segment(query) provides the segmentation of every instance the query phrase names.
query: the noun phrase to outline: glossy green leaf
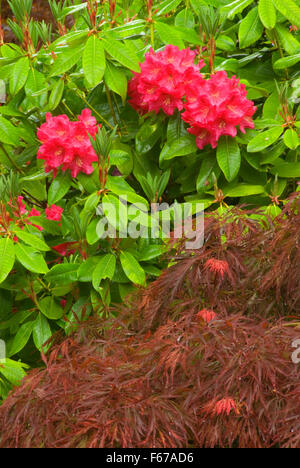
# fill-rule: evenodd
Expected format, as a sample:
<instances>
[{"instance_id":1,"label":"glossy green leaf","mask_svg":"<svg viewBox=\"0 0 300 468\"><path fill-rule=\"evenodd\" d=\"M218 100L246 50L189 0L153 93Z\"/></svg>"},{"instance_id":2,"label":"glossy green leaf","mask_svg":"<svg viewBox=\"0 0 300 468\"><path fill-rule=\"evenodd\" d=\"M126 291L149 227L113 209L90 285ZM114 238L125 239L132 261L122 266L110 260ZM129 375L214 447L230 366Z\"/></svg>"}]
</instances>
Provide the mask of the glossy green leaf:
<instances>
[{"instance_id":1,"label":"glossy green leaf","mask_svg":"<svg viewBox=\"0 0 300 468\"><path fill-rule=\"evenodd\" d=\"M260 133L250 141L247 147L248 152L258 152L270 146L278 140L278 139L281 135L283 131L283 127L274 127L264 132Z\"/></svg>"},{"instance_id":2,"label":"glossy green leaf","mask_svg":"<svg viewBox=\"0 0 300 468\"><path fill-rule=\"evenodd\" d=\"M268 29L272 29L275 27L276 23L276 11L273 2L273 0L259 0L258 6L258 10L261 22L262 22L264 26Z\"/></svg>"},{"instance_id":3,"label":"glossy green leaf","mask_svg":"<svg viewBox=\"0 0 300 468\"><path fill-rule=\"evenodd\" d=\"M139 263L131 253L127 252L121 252L120 259L123 270L126 275L129 279L131 281L135 284L144 285L146 280L145 272Z\"/></svg>"},{"instance_id":4,"label":"glossy green leaf","mask_svg":"<svg viewBox=\"0 0 300 468\"><path fill-rule=\"evenodd\" d=\"M18 353L25 347L29 340L33 330L34 322L30 321L31 322L27 322L20 326L13 340L11 345L8 350L8 353L9 357L14 355Z\"/></svg>"},{"instance_id":5,"label":"glossy green leaf","mask_svg":"<svg viewBox=\"0 0 300 468\"><path fill-rule=\"evenodd\" d=\"M29 61L28 57L24 57L19 60L18 60L14 66L10 80L9 85L11 94L14 95L18 93L24 86L27 80L29 71Z\"/></svg>"},{"instance_id":6,"label":"glossy green leaf","mask_svg":"<svg viewBox=\"0 0 300 468\"><path fill-rule=\"evenodd\" d=\"M184 43L182 39L180 34L177 32L175 28L164 23L156 21L155 23L155 27L158 34L161 40L164 44L169 44L177 46L181 49L185 48L184 47Z\"/></svg>"},{"instance_id":7,"label":"glossy green leaf","mask_svg":"<svg viewBox=\"0 0 300 468\"><path fill-rule=\"evenodd\" d=\"M284 142L287 147L293 150L297 148L299 146L300 142L300 140L296 131L292 129L287 129L284 134Z\"/></svg>"},{"instance_id":8,"label":"glossy green leaf","mask_svg":"<svg viewBox=\"0 0 300 468\"><path fill-rule=\"evenodd\" d=\"M107 53L119 63L129 69L136 72L140 72L139 60L136 54L132 50L131 48L127 47L125 43L112 39L108 40L103 38L104 47Z\"/></svg>"},{"instance_id":9,"label":"glossy green leaf","mask_svg":"<svg viewBox=\"0 0 300 468\"><path fill-rule=\"evenodd\" d=\"M241 48L245 48L257 41L262 35L264 29L259 17L258 9L257 7L252 9L242 21L239 28L239 40Z\"/></svg>"},{"instance_id":10,"label":"glossy green leaf","mask_svg":"<svg viewBox=\"0 0 300 468\"><path fill-rule=\"evenodd\" d=\"M217 159L219 166L224 174L228 182L230 182L235 179L239 171L241 162L241 156L239 147L235 139L229 136L222 136L218 142L217 151Z\"/></svg>"},{"instance_id":11,"label":"glossy green leaf","mask_svg":"<svg viewBox=\"0 0 300 468\"><path fill-rule=\"evenodd\" d=\"M284 16L292 23L290 24L296 25L299 29L300 27L300 7L292 0L273 0L273 2L278 11Z\"/></svg>"},{"instance_id":12,"label":"glossy green leaf","mask_svg":"<svg viewBox=\"0 0 300 468\"><path fill-rule=\"evenodd\" d=\"M108 62L107 63L104 76L105 82L109 89L121 96L123 102L124 104L126 99L127 93L127 79L125 74L121 68L114 66L112 63Z\"/></svg>"},{"instance_id":13,"label":"glossy green leaf","mask_svg":"<svg viewBox=\"0 0 300 468\"><path fill-rule=\"evenodd\" d=\"M52 335L51 329L49 323L47 319L43 314L39 313L37 318L33 326L33 339L34 343L38 350L43 350L44 352L48 349L47 348L42 346L49 340Z\"/></svg>"},{"instance_id":14,"label":"glossy green leaf","mask_svg":"<svg viewBox=\"0 0 300 468\"><path fill-rule=\"evenodd\" d=\"M300 162L296 163L292 163L287 162L280 164L279 164L275 166L271 169L271 173L280 177L289 178L299 178L300 176Z\"/></svg>"},{"instance_id":15,"label":"glossy green leaf","mask_svg":"<svg viewBox=\"0 0 300 468\"><path fill-rule=\"evenodd\" d=\"M48 281L52 283L65 284L67 284L71 282L75 282L77 279L77 271L79 267L79 264L72 264L66 263L64 264L56 265L53 267L51 269L48 273L45 278Z\"/></svg>"},{"instance_id":16,"label":"glossy green leaf","mask_svg":"<svg viewBox=\"0 0 300 468\"><path fill-rule=\"evenodd\" d=\"M28 245L40 251L49 251L50 249L48 245L41 239L35 235L25 232L27 231L20 230L16 230L15 233L18 238Z\"/></svg>"},{"instance_id":17,"label":"glossy green leaf","mask_svg":"<svg viewBox=\"0 0 300 468\"><path fill-rule=\"evenodd\" d=\"M83 46L81 45L77 47L73 47L61 48L55 51L57 57L54 62L50 70L50 77L60 75L70 70L72 67L80 62L82 57Z\"/></svg>"},{"instance_id":18,"label":"glossy green leaf","mask_svg":"<svg viewBox=\"0 0 300 468\"><path fill-rule=\"evenodd\" d=\"M115 255L111 254L107 254L102 258L101 259L97 265L93 273L92 280L93 286L97 291L99 288L99 286L102 280L108 278L108 279L112 279L114 275L116 266L116 259Z\"/></svg>"},{"instance_id":19,"label":"glossy green leaf","mask_svg":"<svg viewBox=\"0 0 300 468\"><path fill-rule=\"evenodd\" d=\"M64 81L60 79L60 80L57 81L52 90L50 95L48 104L49 106L49 110L55 110L60 103L64 92Z\"/></svg>"},{"instance_id":20,"label":"glossy green leaf","mask_svg":"<svg viewBox=\"0 0 300 468\"><path fill-rule=\"evenodd\" d=\"M104 48L102 42L98 39L96 35L91 35L86 43L85 48L83 54L83 70L86 78L91 87L97 86L102 80L104 73L106 64Z\"/></svg>"},{"instance_id":21,"label":"glossy green leaf","mask_svg":"<svg viewBox=\"0 0 300 468\"><path fill-rule=\"evenodd\" d=\"M63 309L59 303L58 303L54 297L50 296L48 296L39 301L39 308L42 314L49 319L53 320L57 320L63 316Z\"/></svg>"},{"instance_id":22,"label":"glossy green leaf","mask_svg":"<svg viewBox=\"0 0 300 468\"><path fill-rule=\"evenodd\" d=\"M41 254L36 252L36 250L19 242L15 246L15 253L18 260L26 269L34 273L42 274L46 274L49 270L44 258Z\"/></svg>"},{"instance_id":23,"label":"glossy green leaf","mask_svg":"<svg viewBox=\"0 0 300 468\"><path fill-rule=\"evenodd\" d=\"M15 251L13 242L10 238L6 237L8 238L1 238L0 241L0 283L2 283L7 277L11 271L14 265L15 259Z\"/></svg>"},{"instance_id":24,"label":"glossy green leaf","mask_svg":"<svg viewBox=\"0 0 300 468\"><path fill-rule=\"evenodd\" d=\"M56 177L53 180L50 186L48 193L48 201L49 205L52 205L56 203L64 197L68 191L71 185L71 179L70 175L66 172L61 174L60 174Z\"/></svg>"}]
</instances>

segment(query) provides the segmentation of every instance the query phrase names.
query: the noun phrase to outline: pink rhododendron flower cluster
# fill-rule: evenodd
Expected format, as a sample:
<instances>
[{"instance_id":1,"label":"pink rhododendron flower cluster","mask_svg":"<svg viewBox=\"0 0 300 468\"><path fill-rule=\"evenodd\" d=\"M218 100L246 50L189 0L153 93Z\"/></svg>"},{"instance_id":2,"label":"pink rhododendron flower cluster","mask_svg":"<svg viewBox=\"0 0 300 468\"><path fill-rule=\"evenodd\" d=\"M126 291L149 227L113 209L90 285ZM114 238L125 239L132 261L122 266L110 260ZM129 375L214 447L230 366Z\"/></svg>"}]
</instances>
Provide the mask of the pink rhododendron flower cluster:
<instances>
[{"instance_id":1,"label":"pink rhododendron flower cluster","mask_svg":"<svg viewBox=\"0 0 300 468\"><path fill-rule=\"evenodd\" d=\"M53 205L49 208L48 204L47 207L45 211L46 216L48 220L56 221L60 222L61 221L61 217L64 210L60 207L55 205Z\"/></svg>"},{"instance_id":2,"label":"pink rhododendron flower cluster","mask_svg":"<svg viewBox=\"0 0 300 468\"><path fill-rule=\"evenodd\" d=\"M235 137L237 133L237 126L245 134L245 128L254 128L252 117L256 109L253 102L247 99L247 92L244 85L239 83L239 80L234 76L229 79L225 71L219 71L206 80L199 76L189 89L186 100L184 104L185 111L182 115L182 119L190 125L189 132L196 136L196 140L197 146L201 149L208 144L215 148L219 139L223 135L228 135Z\"/></svg>"},{"instance_id":3,"label":"pink rhododendron flower cluster","mask_svg":"<svg viewBox=\"0 0 300 468\"><path fill-rule=\"evenodd\" d=\"M84 109L78 119L78 121L73 122L65 115L61 115L53 117L49 112L46 117L46 123L42 124L38 131L37 135L42 144L38 152L37 158L45 161L45 172L53 171L53 175L56 176L58 168L62 168L63 171L70 170L72 177L77 177L78 173L82 172L90 175L93 171L92 163L97 161L97 156L91 144L88 134L94 137L100 126L92 115L90 110Z\"/></svg>"},{"instance_id":4,"label":"pink rhododendron flower cluster","mask_svg":"<svg viewBox=\"0 0 300 468\"><path fill-rule=\"evenodd\" d=\"M218 71L205 80L199 70L205 65L202 59L196 66L194 62L196 53L189 49L179 50L177 46L167 45L164 50L156 53L151 49L145 56L145 60L141 66L141 73L135 73L128 86L129 101L132 107L142 114L152 111L157 113L161 110L171 116L177 108L179 112L183 110L182 119L191 126L187 131L196 136L197 146L201 149L208 144L215 148L219 139L223 135L229 135L235 138L238 126L244 134L246 128L254 128L252 117L256 109L253 102L247 99L245 85L241 84L235 76L228 78L226 71Z\"/></svg>"},{"instance_id":5,"label":"pink rhododendron flower cluster","mask_svg":"<svg viewBox=\"0 0 300 468\"><path fill-rule=\"evenodd\" d=\"M172 115L177 108L180 112L183 108L183 99L186 94L187 87L193 83L200 74L200 69L204 66L204 62L200 61L196 66L194 63L196 53L188 48L180 51L177 46L167 45L164 50L154 53L152 47L149 52L145 54L145 60L141 65L141 73L134 73L134 77L130 82L128 87L129 101L132 107L142 114L152 111L158 113L161 109L168 115Z\"/></svg>"}]
</instances>

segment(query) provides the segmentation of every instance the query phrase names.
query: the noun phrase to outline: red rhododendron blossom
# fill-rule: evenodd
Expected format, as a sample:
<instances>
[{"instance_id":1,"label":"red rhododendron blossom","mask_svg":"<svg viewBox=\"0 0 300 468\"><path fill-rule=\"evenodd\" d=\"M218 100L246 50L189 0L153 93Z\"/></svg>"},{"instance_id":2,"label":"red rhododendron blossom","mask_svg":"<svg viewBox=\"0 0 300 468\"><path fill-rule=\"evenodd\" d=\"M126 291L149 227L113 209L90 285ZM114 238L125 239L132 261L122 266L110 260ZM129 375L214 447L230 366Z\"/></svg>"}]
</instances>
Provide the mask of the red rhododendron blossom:
<instances>
[{"instance_id":1,"label":"red rhododendron blossom","mask_svg":"<svg viewBox=\"0 0 300 468\"><path fill-rule=\"evenodd\" d=\"M214 319L215 317L216 319L217 314L212 310L210 310L204 309L200 311L195 315L205 321L207 323L208 323Z\"/></svg>"},{"instance_id":2,"label":"red rhododendron blossom","mask_svg":"<svg viewBox=\"0 0 300 468\"><path fill-rule=\"evenodd\" d=\"M90 109L84 109L76 122L71 122L66 115L62 115L55 117L48 113L46 117L46 123L42 124L38 130L37 135L42 144L38 151L38 159L45 160L45 172L53 171L53 175L56 176L58 168L62 168L63 171L70 170L72 177L77 177L78 173L82 172L86 174L91 174L94 170L92 163L97 161L97 156L90 141L89 134L94 138L100 126L92 115Z\"/></svg>"},{"instance_id":3,"label":"red rhododendron blossom","mask_svg":"<svg viewBox=\"0 0 300 468\"><path fill-rule=\"evenodd\" d=\"M57 221L61 221L61 216L64 210L60 207L55 205L53 205L49 208L48 204L47 207L45 211L46 216L48 220Z\"/></svg>"},{"instance_id":4,"label":"red rhododendron blossom","mask_svg":"<svg viewBox=\"0 0 300 468\"><path fill-rule=\"evenodd\" d=\"M163 51L155 53L152 48L145 55L145 60L141 65L141 73L135 73L128 87L129 101L132 107L142 114L153 111L157 114L161 109L168 115L172 115L177 108L180 112L183 108L183 99L186 94L187 89L197 78L201 78L200 69L205 65L202 60L196 65L194 64L196 53L188 48L180 51L178 47L171 45L167 45Z\"/></svg>"},{"instance_id":5,"label":"red rhododendron blossom","mask_svg":"<svg viewBox=\"0 0 300 468\"><path fill-rule=\"evenodd\" d=\"M213 258L212 258L206 261L204 268L207 269L213 273L215 273L223 278L225 273L229 274L229 266L227 261L220 260Z\"/></svg>"},{"instance_id":6,"label":"red rhododendron blossom","mask_svg":"<svg viewBox=\"0 0 300 468\"><path fill-rule=\"evenodd\" d=\"M247 92L244 84L240 84L236 77L228 78L225 71L220 71L205 80L201 77L197 78L188 89L186 101L184 104L185 111L182 115L183 120L190 125L188 132L196 136L196 140L197 146L201 149L208 144L215 148L219 139L223 135L227 135L235 137L237 133L237 126L244 134L246 128L254 128L254 123L252 117L256 109L253 102L247 99Z\"/></svg>"}]
</instances>

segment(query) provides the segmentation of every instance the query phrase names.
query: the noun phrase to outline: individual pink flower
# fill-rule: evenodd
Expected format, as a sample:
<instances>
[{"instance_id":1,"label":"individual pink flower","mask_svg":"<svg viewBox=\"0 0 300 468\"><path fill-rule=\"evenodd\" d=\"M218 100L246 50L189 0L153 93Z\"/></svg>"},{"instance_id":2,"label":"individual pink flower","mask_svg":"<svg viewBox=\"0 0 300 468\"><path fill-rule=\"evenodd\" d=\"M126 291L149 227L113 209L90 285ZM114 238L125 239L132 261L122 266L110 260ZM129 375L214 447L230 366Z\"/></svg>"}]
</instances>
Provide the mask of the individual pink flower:
<instances>
[{"instance_id":1,"label":"individual pink flower","mask_svg":"<svg viewBox=\"0 0 300 468\"><path fill-rule=\"evenodd\" d=\"M161 110L168 115L172 115L177 108L180 112L183 108L183 99L186 95L187 89L200 74L200 69L204 66L204 62L200 61L197 65L194 64L196 53L190 49L180 50L177 46L167 45L163 51L155 53L152 48L145 55L145 60L141 65L141 73L135 73L128 87L129 102L138 112L142 114L153 111L157 113Z\"/></svg>"},{"instance_id":2,"label":"individual pink flower","mask_svg":"<svg viewBox=\"0 0 300 468\"><path fill-rule=\"evenodd\" d=\"M217 317L217 314L212 310L210 310L204 309L200 311L195 315L205 321L207 323L208 323Z\"/></svg>"},{"instance_id":3,"label":"individual pink flower","mask_svg":"<svg viewBox=\"0 0 300 468\"><path fill-rule=\"evenodd\" d=\"M57 221L61 222L61 216L64 210L60 207L55 205L53 205L49 208L48 204L47 207L45 211L46 216L48 220Z\"/></svg>"}]
</instances>

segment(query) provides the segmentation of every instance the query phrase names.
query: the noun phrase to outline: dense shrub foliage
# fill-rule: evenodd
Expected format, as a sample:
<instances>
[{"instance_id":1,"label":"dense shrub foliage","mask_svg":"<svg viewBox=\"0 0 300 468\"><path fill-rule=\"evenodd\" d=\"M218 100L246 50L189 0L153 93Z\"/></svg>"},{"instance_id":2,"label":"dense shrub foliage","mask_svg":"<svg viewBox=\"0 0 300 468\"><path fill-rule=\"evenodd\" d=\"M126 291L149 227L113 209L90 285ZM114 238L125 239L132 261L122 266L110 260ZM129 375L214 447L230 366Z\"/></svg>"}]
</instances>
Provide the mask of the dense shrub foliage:
<instances>
[{"instance_id":1,"label":"dense shrub foliage","mask_svg":"<svg viewBox=\"0 0 300 468\"><path fill-rule=\"evenodd\" d=\"M207 219L206 249L183 254L180 248L173 266L141 293L133 297L131 306L119 311L118 319L87 322L74 336L57 344L45 360L46 370L32 370L19 389L9 396L0 409L0 446L11 447L266 447L278 444L283 447L299 447L299 366L292 362L293 342L300 338L294 313L299 312L299 258L294 258L290 249L295 247L299 234L300 219L299 215L300 201L299 196L285 207L285 214L273 224L263 226L253 218L246 218L236 209L226 218L213 215ZM278 262L284 251L289 277L278 269ZM277 276L273 286L280 294L281 301L275 302L276 291L270 291L270 275ZM220 224L225 228L221 235Z\"/></svg>"},{"instance_id":2,"label":"dense shrub foliage","mask_svg":"<svg viewBox=\"0 0 300 468\"><path fill-rule=\"evenodd\" d=\"M246 347L249 327L249 343L261 336L257 316L271 324L266 347L273 353L265 369L272 382L286 375L285 401L274 401L281 408L263 420L254 437L253 425L237 443L258 446L278 440L288 443L288 427L283 425L283 410L294 418L292 403L298 391L289 380L295 370L280 354L280 346L285 350L294 331L274 320L289 320L299 313L299 225L297 181L300 177L299 145L300 97L300 0L257 0L132 0L48 0L53 19L50 24L31 18L32 0L8 0L12 15L0 29L0 342L5 345L7 359L0 360L0 401L6 398L10 389L21 381L28 369L43 366L41 353L50 350L53 335L69 336L90 317L100 318L116 343L124 343L124 364L127 358L126 338L113 322L120 319L133 333L134 362L145 369L141 392L152 391L156 355L163 354L162 327L185 326L188 310L200 328L219 323L229 343L232 336L225 317L232 315ZM166 400L163 386L168 373L163 369L157 384L157 413L167 404L164 432L156 432L151 414L133 429L108 428L101 439L91 439L89 429L80 443L78 433L67 442L61 426L61 444L118 445L175 445L194 444L232 444L238 433L214 432L205 440L193 407L194 395ZM172 231L176 229L176 213L184 213L188 219L199 214L199 202L205 210L205 248L185 253L184 240L173 238L164 230L163 220L170 219ZM238 417L245 408L254 411L252 401L243 402L245 388L223 386L223 393L210 394L213 374L207 377L207 393L203 390L203 407L218 398L215 416ZM160 344L152 356L140 356L142 343L151 328ZM161 203L155 236L149 227L149 211L152 203ZM135 291L141 290L140 303L121 313L121 305ZM96 342L87 340L76 366L89 359ZM187 327L186 340L191 340L190 364L195 358L197 336ZM224 363L230 356L225 342L210 337L211 348L224 345ZM138 368L133 365L119 379L138 379ZM82 383L95 373L89 366L83 371ZM40 443L58 445L49 426L49 438ZM260 404L272 394L267 384ZM46 373L35 371L36 379L47 379ZM53 358L50 365L64 367L63 362ZM15 40L6 44L7 27ZM281 344L275 351L270 344L278 339ZM198 379L191 366L189 379ZM171 422L176 419L178 426L172 433ZM268 370L278 357L278 368ZM109 228L111 236L103 237L105 227ZM292 193L296 201L285 202ZM294 395L287 404L286 395ZM296 434L291 444L298 444ZM67 347L73 350L71 338Z\"/></svg>"}]
</instances>

